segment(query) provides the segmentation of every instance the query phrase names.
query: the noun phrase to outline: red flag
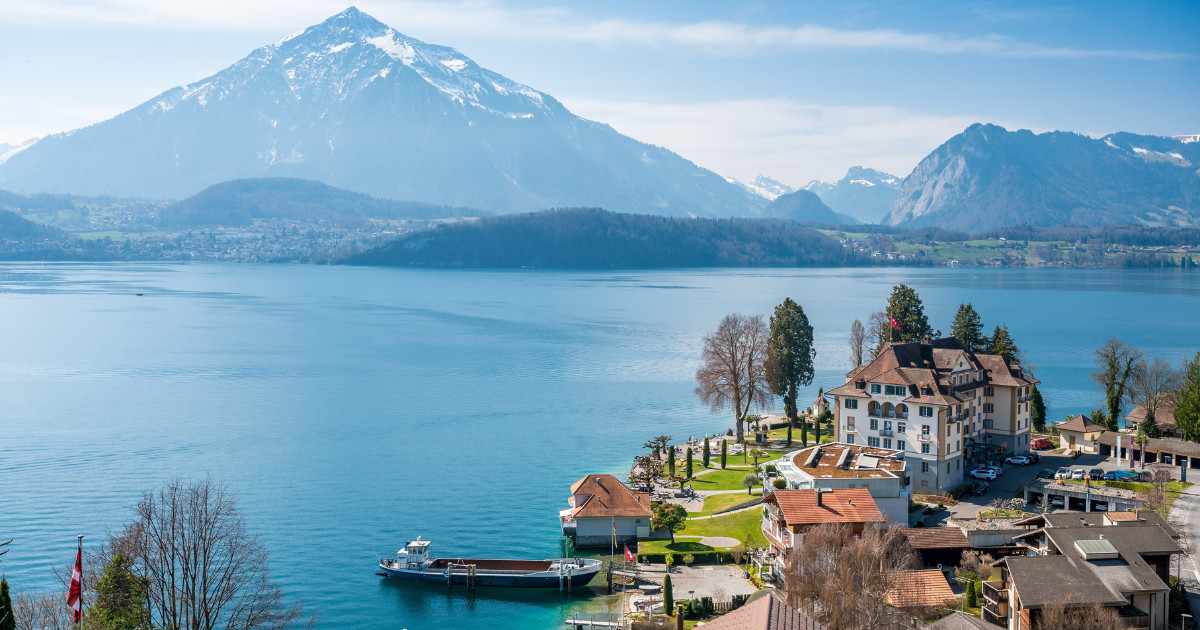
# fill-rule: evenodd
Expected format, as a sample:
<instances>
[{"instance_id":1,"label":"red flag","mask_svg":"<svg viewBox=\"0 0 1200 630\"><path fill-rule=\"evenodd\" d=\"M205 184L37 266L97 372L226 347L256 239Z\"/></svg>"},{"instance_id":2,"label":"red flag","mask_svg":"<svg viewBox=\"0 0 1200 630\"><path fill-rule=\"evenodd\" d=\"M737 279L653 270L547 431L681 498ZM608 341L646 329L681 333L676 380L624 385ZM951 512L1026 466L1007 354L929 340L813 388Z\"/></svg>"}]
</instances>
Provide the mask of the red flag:
<instances>
[{"instance_id":1,"label":"red flag","mask_svg":"<svg viewBox=\"0 0 1200 630\"><path fill-rule=\"evenodd\" d=\"M81 619L81 612L82 602L81 591L82 569L82 553L80 548L77 552L77 557L72 576L67 602L69 607L73 610L74 622L78 623Z\"/></svg>"},{"instance_id":2,"label":"red flag","mask_svg":"<svg viewBox=\"0 0 1200 630\"><path fill-rule=\"evenodd\" d=\"M890 323L891 327L898 329L900 329L899 328L898 324L894 318L894 316L889 315Z\"/></svg>"},{"instance_id":3,"label":"red flag","mask_svg":"<svg viewBox=\"0 0 1200 630\"><path fill-rule=\"evenodd\" d=\"M630 562L636 562L636 558L631 552L627 544L626 544L624 549L625 551L625 559Z\"/></svg>"}]
</instances>

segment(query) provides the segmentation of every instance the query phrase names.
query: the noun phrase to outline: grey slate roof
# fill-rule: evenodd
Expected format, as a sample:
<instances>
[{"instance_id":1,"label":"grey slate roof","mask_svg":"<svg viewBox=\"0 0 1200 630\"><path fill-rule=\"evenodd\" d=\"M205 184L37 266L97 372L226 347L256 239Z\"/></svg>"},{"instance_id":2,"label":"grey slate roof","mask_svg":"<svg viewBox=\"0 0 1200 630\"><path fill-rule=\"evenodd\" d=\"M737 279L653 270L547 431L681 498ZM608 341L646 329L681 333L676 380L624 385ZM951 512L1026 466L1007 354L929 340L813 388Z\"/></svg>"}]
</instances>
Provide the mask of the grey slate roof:
<instances>
[{"instance_id":1,"label":"grey slate roof","mask_svg":"<svg viewBox=\"0 0 1200 630\"><path fill-rule=\"evenodd\" d=\"M1002 630L1004 626L999 626L992 624L972 615L959 611L955 611L949 615L927 626L925 630Z\"/></svg>"}]
</instances>

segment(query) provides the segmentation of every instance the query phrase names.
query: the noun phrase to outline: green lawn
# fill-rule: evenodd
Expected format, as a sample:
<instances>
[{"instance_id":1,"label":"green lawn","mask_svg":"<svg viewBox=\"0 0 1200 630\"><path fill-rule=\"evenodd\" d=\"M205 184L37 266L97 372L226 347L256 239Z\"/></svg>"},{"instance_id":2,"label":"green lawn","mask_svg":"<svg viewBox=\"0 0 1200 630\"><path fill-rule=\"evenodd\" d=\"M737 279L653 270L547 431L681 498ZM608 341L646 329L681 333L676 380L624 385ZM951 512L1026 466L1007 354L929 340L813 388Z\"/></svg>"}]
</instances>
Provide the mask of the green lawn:
<instances>
[{"instance_id":1,"label":"green lawn","mask_svg":"<svg viewBox=\"0 0 1200 630\"><path fill-rule=\"evenodd\" d=\"M726 490L745 490L741 480L753 470L749 468L743 468L737 469L731 468L723 470L718 469L697 477L688 483L699 491ZM749 497L743 494L742 496Z\"/></svg>"},{"instance_id":2,"label":"green lawn","mask_svg":"<svg viewBox=\"0 0 1200 630\"><path fill-rule=\"evenodd\" d=\"M713 547L694 541L678 540L674 544L667 540L643 540L638 542L638 554L672 553L682 565L682 557L687 554L717 551ZM676 534L682 534L687 534L690 528Z\"/></svg>"},{"instance_id":3,"label":"green lawn","mask_svg":"<svg viewBox=\"0 0 1200 630\"><path fill-rule=\"evenodd\" d=\"M762 515L761 510L750 510L709 519L687 521L686 529L682 533L689 536L716 536L729 537L741 540L749 538L752 546L759 547L765 547L767 543L761 532Z\"/></svg>"},{"instance_id":4,"label":"green lawn","mask_svg":"<svg viewBox=\"0 0 1200 630\"><path fill-rule=\"evenodd\" d=\"M731 494L714 495L705 498L702 510L698 512L689 512L689 516L703 516L710 515L721 510L751 499L752 498L762 496L761 487L755 489L752 497L740 492Z\"/></svg>"}]
</instances>

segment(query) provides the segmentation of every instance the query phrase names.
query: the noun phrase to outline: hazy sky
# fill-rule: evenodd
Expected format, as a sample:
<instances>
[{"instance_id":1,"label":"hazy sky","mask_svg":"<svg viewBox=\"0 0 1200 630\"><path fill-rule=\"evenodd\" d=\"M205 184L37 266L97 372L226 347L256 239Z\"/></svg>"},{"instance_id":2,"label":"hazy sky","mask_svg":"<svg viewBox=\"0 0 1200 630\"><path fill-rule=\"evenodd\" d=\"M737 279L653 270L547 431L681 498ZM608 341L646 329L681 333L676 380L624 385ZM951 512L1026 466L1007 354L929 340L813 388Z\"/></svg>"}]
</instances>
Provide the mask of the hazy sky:
<instances>
[{"instance_id":1,"label":"hazy sky","mask_svg":"<svg viewBox=\"0 0 1200 630\"><path fill-rule=\"evenodd\" d=\"M362 0L356 6L411 37L456 48L482 65L554 96L579 115L608 123L624 134L672 149L702 166L747 182L762 172L795 186L812 179L839 179L855 163L905 176L928 151L977 120L1039 131L1062 129L1094 135L1123 131L1163 135L1200 133L1200 2L1081 2L1047 5L1042 2L741 2L704 0L560 2L525 0L406 1ZM0 0L0 143L18 143L29 138L80 127L114 116L172 87L206 77L251 52L345 9L349 0Z\"/></svg>"}]
</instances>

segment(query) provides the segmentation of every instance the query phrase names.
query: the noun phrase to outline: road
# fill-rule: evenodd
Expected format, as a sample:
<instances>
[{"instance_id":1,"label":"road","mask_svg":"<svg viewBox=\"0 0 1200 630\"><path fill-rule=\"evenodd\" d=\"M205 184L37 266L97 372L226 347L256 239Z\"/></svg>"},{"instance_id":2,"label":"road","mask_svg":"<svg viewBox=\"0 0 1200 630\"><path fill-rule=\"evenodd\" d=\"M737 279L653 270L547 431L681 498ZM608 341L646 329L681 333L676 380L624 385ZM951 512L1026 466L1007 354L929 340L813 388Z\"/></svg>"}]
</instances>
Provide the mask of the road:
<instances>
[{"instance_id":1,"label":"road","mask_svg":"<svg viewBox=\"0 0 1200 630\"><path fill-rule=\"evenodd\" d=\"M1188 595L1189 604L1193 612L1200 611L1200 562L1198 562L1196 545L1200 542L1200 483L1188 488L1173 505L1170 515L1170 521L1182 536L1181 542L1188 553L1179 559L1180 576Z\"/></svg>"}]
</instances>

